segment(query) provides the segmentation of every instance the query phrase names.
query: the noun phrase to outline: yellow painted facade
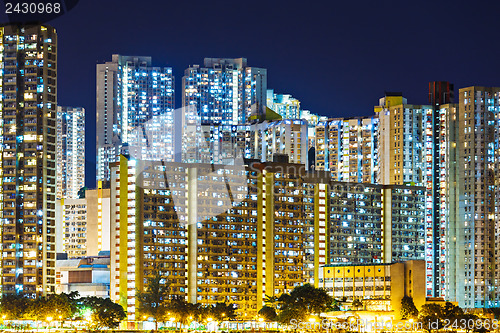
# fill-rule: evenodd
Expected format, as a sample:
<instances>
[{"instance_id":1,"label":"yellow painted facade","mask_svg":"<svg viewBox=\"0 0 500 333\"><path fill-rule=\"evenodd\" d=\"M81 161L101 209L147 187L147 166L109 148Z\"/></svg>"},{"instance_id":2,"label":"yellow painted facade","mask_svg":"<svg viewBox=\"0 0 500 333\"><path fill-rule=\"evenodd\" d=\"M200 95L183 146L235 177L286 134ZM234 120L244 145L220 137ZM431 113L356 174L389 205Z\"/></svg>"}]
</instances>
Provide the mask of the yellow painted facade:
<instances>
[{"instance_id":1,"label":"yellow painted facade","mask_svg":"<svg viewBox=\"0 0 500 333\"><path fill-rule=\"evenodd\" d=\"M337 299L351 302L355 299L361 300L363 304L363 309L371 311L394 311L396 318L399 314L401 309L401 301L404 296L412 297L415 305L419 310L425 302L425 262L422 260L411 260L404 262L385 264L341 265L329 265L323 266L320 270L320 279L319 287L325 288L330 295Z\"/></svg>"}]
</instances>

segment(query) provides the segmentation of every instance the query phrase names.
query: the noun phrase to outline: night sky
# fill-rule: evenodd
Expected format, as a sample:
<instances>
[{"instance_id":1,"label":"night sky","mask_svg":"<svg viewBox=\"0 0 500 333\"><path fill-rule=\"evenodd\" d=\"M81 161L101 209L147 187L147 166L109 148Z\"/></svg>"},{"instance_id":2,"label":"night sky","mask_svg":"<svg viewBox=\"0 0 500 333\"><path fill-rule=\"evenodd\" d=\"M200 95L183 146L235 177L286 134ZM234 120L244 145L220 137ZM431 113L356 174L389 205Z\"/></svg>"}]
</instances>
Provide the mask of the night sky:
<instances>
[{"instance_id":1,"label":"night sky","mask_svg":"<svg viewBox=\"0 0 500 333\"><path fill-rule=\"evenodd\" d=\"M386 91L402 91L410 104L428 104L428 81L445 80L454 83L457 94L458 88L473 85L500 86L500 1L299 1L284 1L268 0L240 1L160 0L156 1L104 0L81 0L72 11L48 23L58 30L58 104L65 106L81 106L86 108L87 185L93 188L95 180L95 64L111 60L112 53L152 56L154 66L172 66L176 80L176 108L181 106L180 86L183 70L191 64L203 64L203 57L246 57L250 66L268 68L268 87L279 93L288 93L299 99L303 108L316 113L333 117L367 115L373 114L373 107Z\"/></svg>"}]
</instances>

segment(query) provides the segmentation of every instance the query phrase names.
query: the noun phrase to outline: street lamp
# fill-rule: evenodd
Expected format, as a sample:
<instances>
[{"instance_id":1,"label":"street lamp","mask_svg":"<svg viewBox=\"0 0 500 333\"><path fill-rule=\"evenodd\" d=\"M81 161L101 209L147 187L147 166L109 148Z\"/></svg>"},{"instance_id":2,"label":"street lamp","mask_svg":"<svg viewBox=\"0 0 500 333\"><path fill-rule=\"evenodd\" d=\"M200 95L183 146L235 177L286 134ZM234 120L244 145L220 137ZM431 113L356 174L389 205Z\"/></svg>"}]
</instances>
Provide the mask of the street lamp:
<instances>
[{"instance_id":1,"label":"street lamp","mask_svg":"<svg viewBox=\"0 0 500 333\"><path fill-rule=\"evenodd\" d=\"M211 317L209 317L206 319L207 323L207 330L209 330L209 326L212 321L213 323L213 318Z\"/></svg>"},{"instance_id":2,"label":"street lamp","mask_svg":"<svg viewBox=\"0 0 500 333\"><path fill-rule=\"evenodd\" d=\"M46 318L46 320L48 324L48 330L50 333L50 328L51 322L53 318L50 316Z\"/></svg>"},{"instance_id":3,"label":"street lamp","mask_svg":"<svg viewBox=\"0 0 500 333\"><path fill-rule=\"evenodd\" d=\"M316 322L316 318L311 316L311 318L310 316L308 320L311 324L311 325L310 329L313 330L315 329L315 327L314 323Z\"/></svg>"}]
</instances>

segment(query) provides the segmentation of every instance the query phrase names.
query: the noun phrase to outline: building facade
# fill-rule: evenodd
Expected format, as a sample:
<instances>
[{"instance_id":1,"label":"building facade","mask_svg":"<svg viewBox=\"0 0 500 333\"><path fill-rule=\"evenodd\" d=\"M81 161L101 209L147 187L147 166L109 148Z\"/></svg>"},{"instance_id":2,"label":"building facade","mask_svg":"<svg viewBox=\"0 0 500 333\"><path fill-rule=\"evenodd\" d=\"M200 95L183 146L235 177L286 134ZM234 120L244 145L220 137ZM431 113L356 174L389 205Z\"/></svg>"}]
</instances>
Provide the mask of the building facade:
<instances>
[{"instance_id":1,"label":"building facade","mask_svg":"<svg viewBox=\"0 0 500 333\"><path fill-rule=\"evenodd\" d=\"M366 183L339 182L330 178L330 172L308 172L304 180L305 223L306 227L304 235L304 280L314 285L318 280L318 267L327 264L346 264L389 263L393 261L424 260L424 251L425 191L424 187L392 185L382 185Z\"/></svg>"},{"instance_id":2,"label":"building facade","mask_svg":"<svg viewBox=\"0 0 500 333\"><path fill-rule=\"evenodd\" d=\"M273 89L267 89L267 107L271 109L278 114L284 119L301 119L302 117L300 105L300 101L288 94L275 94Z\"/></svg>"},{"instance_id":3,"label":"building facade","mask_svg":"<svg viewBox=\"0 0 500 333\"><path fill-rule=\"evenodd\" d=\"M58 106L57 111L57 132L56 136L57 142L57 198L63 198L74 199L78 198L78 191L85 186L85 108L64 107Z\"/></svg>"},{"instance_id":4,"label":"building facade","mask_svg":"<svg viewBox=\"0 0 500 333\"><path fill-rule=\"evenodd\" d=\"M253 319L261 308L266 296L278 296L306 282L318 281L316 266L336 262L388 262L395 260L423 259L423 188L407 186L386 186L358 184L356 188L342 188L325 173L326 177L312 176L301 164L246 161L245 166L184 163L168 163L137 161L121 155L120 162L112 165L111 200L111 251L112 255L111 270L111 298L119 302L126 308L129 321L138 317L135 290L143 288L147 277L159 272L170 285L172 295L185 296L189 302L207 304L229 302L237 305L237 313L242 318ZM352 207L336 216L331 207L341 210L349 205L345 201L352 201ZM368 213L374 207L379 207L372 222ZM361 202L361 193L369 207L364 207ZM359 259L366 251L366 259Z\"/></svg>"},{"instance_id":5,"label":"building facade","mask_svg":"<svg viewBox=\"0 0 500 333\"><path fill-rule=\"evenodd\" d=\"M86 190L84 197L76 199L60 199L57 203L56 221L57 239L57 253L66 253L69 259L91 256L95 256L101 251L110 251L110 189L103 189L100 181L97 189Z\"/></svg>"},{"instance_id":6,"label":"building facade","mask_svg":"<svg viewBox=\"0 0 500 333\"><path fill-rule=\"evenodd\" d=\"M286 155L290 163L308 164L308 149L307 144L308 128L307 121L299 119L287 119L283 120L264 121L257 124L235 125L190 125L184 128L184 134L182 140L182 163L210 163L231 165L238 161L243 164L243 159L257 159L263 162L272 162L277 155Z\"/></svg>"},{"instance_id":7,"label":"building facade","mask_svg":"<svg viewBox=\"0 0 500 333\"><path fill-rule=\"evenodd\" d=\"M325 121L320 121L316 127L315 162L315 169L321 171L321 170L330 171L333 178L339 181L373 183L377 182L379 171L379 119L376 117L366 117L364 118L338 118Z\"/></svg>"},{"instance_id":8,"label":"building facade","mask_svg":"<svg viewBox=\"0 0 500 333\"><path fill-rule=\"evenodd\" d=\"M427 297L444 297L446 269L446 263L444 259L448 250L446 246L445 225L441 219L440 196L442 194L440 178L441 172L446 172L447 166L439 161L440 146L444 155L450 147L447 143L449 138L440 134L447 134L440 129L447 126L441 122L439 108L428 105L409 105L400 93L386 93L385 97L380 100L380 105L374 108L379 117L380 127L380 165L379 182L385 184L413 184L426 187L425 213L426 233L427 289Z\"/></svg>"},{"instance_id":9,"label":"building facade","mask_svg":"<svg viewBox=\"0 0 500 333\"><path fill-rule=\"evenodd\" d=\"M262 68L248 67L246 58L229 59L225 58L204 58L204 67L193 65L186 69L182 80L183 98L182 105L185 107L194 106L199 114L202 125L236 125L259 121L265 119L266 109L267 87L267 70Z\"/></svg>"},{"instance_id":10,"label":"building facade","mask_svg":"<svg viewBox=\"0 0 500 333\"><path fill-rule=\"evenodd\" d=\"M175 132L174 119L174 79L171 68L167 67L161 68L152 66L150 57L143 57L125 56L114 54L111 62L97 65L97 130L97 180L110 181L109 164L115 162L118 155L123 152L134 154L137 158L174 161ZM155 146L147 144L152 141L156 142Z\"/></svg>"},{"instance_id":11,"label":"building facade","mask_svg":"<svg viewBox=\"0 0 500 333\"><path fill-rule=\"evenodd\" d=\"M101 252L98 256L85 257L77 259L57 259L56 266L56 292L68 294L72 292L78 292L80 297L87 297L91 296L105 298L109 298L110 280L110 260L109 251L105 252Z\"/></svg>"},{"instance_id":12,"label":"building facade","mask_svg":"<svg viewBox=\"0 0 500 333\"><path fill-rule=\"evenodd\" d=\"M463 231L463 243L459 243L460 251L456 265L457 278L457 299L460 305L469 308L483 308L496 307L500 305L500 293L497 286L500 276L498 268L499 238L499 204L500 200L498 188L499 184L497 180L498 171L500 132L499 128L500 94L500 87L484 87L474 86L465 88L459 90L457 147L459 152L457 167L458 175L459 219L454 222L459 224L456 228ZM465 288L461 289L461 281L465 281Z\"/></svg>"},{"instance_id":13,"label":"building facade","mask_svg":"<svg viewBox=\"0 0 500 333\"><path fill-rule=\"evenodd\" d=\"M316 140L316 130L317 126L320 121L327 121L328 117L312 113L308 110L301 110L301 119L307 121L308 127L308 148L314 148L314 150L316 146L315 142ZM315 166L315 161L311 159L310 158L309 163L309 164ZM314 154L311 155L314 156Z\"/></svg>"},{"instance_id":14,"label":"building facade","mask_svg":"<svg viewBox=\"0 0 500 333\"><path fill-rule=\"evenodd\" d=\"M365 311L382 311L393 312L395 318L400 318L401 304L402 298L406 296L411 297L418 310L426 303L425 270L425 260L410 260L403 262L376 264L361 264L357 265L343 264L326 265L320 268L320 278L318 286L324 288L334 298L339 300L345 298L349 303L356 299L361 300Z\"/></svg>"},{"instance_id":15,"label":"building facade","mask_svg":"<svg viewBox=\"0 0 500 333\"><path fill-rule=\"evenodd\" d=\"M0 116L2 123L0 127L1 155L0 164L3 176L0 188L0 209L2 221L2 294L23 294L29 297L34 297L55 291L55 213L56 191L56 133L57 95L56 91L57 73L57 37L55 29L49 26L27 26L7 25L0 27L0 61L3 69L0 73L0 84L3 92L0 96Z\"/></svg>"},{"instance_id":16,"label":"building facade","mask_svg":"<svg viewBox=\"0 0 500 333\"><path fill-rule=\"evenodd\" d=\"M254 154L251 158L258 159L264 162L273 162L276 155L286 155L289 163L303 164L308 168L308 125L307 121L299 119L284 119L282 120L267 121L255 125L255 144L251 146L255 149Z\"/></svg>"}]
</instances>

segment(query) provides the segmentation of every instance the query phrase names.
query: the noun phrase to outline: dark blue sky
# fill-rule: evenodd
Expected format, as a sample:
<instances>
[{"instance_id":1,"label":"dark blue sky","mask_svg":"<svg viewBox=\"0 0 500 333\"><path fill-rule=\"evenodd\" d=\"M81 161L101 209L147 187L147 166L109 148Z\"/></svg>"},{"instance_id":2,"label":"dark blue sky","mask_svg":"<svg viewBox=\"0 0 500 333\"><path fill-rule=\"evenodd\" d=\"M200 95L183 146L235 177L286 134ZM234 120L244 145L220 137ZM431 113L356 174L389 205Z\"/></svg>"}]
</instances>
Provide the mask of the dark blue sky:
<instances>
[{"instance_id":1,"label":"dark blue sky","mask_svg":"<svg viewBox=\"0 0 500 333\"><path fill-rule=\"evenodd\" d=\"M160 0L156 1L104 0L81 0L72 11L49 23L58 30L58 105L86 107L87 113L87 184L94 187L95 171L95 66L98 62L110 61L112 53L152 56L154 65L173 67L177 82L176 106L181 106L180 85L183 70L190 64L202 63L204 57L247 57L250 66L268 68L268 87L282 93L290 93L301 101L302 107L315 113L333 116L371 115L374 106L385 91L402 91L410 103L427 104L428 82L434 80L447 80L455 84L455 89L471 85L500 86L500 1L407 1L286 1L266 0L240 1Z\"/></svg>"}]
</instances>

